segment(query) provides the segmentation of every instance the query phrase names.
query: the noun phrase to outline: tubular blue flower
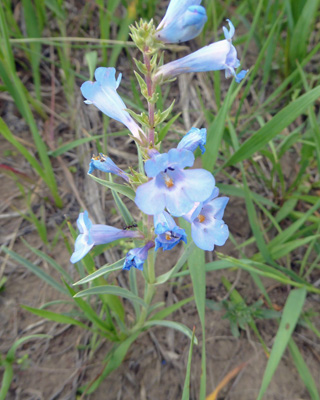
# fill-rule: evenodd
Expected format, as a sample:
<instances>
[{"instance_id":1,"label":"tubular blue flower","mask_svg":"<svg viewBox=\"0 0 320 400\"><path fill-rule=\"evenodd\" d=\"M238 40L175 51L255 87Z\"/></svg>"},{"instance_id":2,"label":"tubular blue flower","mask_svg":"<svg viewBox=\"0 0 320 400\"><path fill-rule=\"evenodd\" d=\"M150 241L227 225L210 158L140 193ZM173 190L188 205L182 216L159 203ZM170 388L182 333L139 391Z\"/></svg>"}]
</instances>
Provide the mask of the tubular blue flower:
<instances>
[{"instance_id":1,"label":"tubular blue flower","mask_svg":"<svg viewBox=\"0 0 320 400\"><path fill-rule=\"evenodd\" d=\"M201 249L209 251L213 251L215 245L221 246L224 245L229 235L228 227L222 219L224 211L229 199L226 197L217 198L219 192L216 187L209 199L202 203L195 204L194 208L186 215L183 217L191 223L191 234L195 244Z\"/></svg>"},{"instance_id":2,"label":"tubular blue flower","mask_svg":"<svg viewBox=\"0 0 320 400\"><path fill-rule=\"evenodd\" d=\"M161 213L154 216L154 220L155 232L158 235L155 240L156 245L155 250L162 247L163 251L170 250L175 246L182 240L187 244L187 236L185 230L176 225L174 219L165 211Z\"/></svg>"},{"instance_id":3,"label":"tubular blue flower","mask_svg":"<svg viewBox=\"0 0 320 400\"><path fill-rule=\"evenodd\" d=\"M129 251L126 256L125 262L123 268L123 270L129 270L133 267L139 269L139 270L143 270L143 265L146 260L148 256L148 252L150 248L154 247L154 242L150 241L144 247L140 248L136 248Z\"/></svg>"},{"instance_id":4,"label":"tubular blue flower","mask_svg":"<svg viewBox=\"0 0 320 400\"><path fill-rule=\"evenodd\" d=\"M145 163L145 169L147 176L152 179L137 188L135 200L136 205L146 214L151 215L160 214L166 207L170 214L177 217L188 213L196 201L205 201L210 195L215 185L215 180L211 173L203 169L192 169L184 170L184 168L192 166L194 162L194 154L188 150L172 149L167 153L156 155Z\"/></svg>"},{"instance_id":5,"label":"tubular blue flower","mask_svg":"<svg viewBox=\"0 0 320 400\"><path fill-rule=\"evenodd\" d=\"M116 81L115 76L116 72L115 68L110 68L98 67L95 72L95 76L96 82L87 81L82 84L81 89L82 94L86 99L85 104L93 104L101 111L108 116L122 123L130 130L134 137L140 140L144 135L144 133L125 109L127 108L123 101L116 91L120 83L122 75L120 73Z\"/></svg>"},{"instance_id":6,"label":"tubular blue flower","mask_svg":"<svg viewBox=\"0 0 320 400\"><path fill-rule=\"evenodd\" d=\"M93 156L91 161L89 165L89 169L88 174L92 174L93 171L97 169L104 172L108 173L112 173L117 175L121 177L128 182L129 182L129 178L127 174L121 169L108 157L101 153L98 157Z\"/></svg>"},{"instance_id":7,"label":"tubular blue flower","mask_svg":"<svg viewBox=\"0 0 320 400\"><path fill-rule=\"evenodd\" d=\"M195 128L191 128L191 130L182 138L178 144L177 149L180 150L185 149L194 152L198 146L200 147L202 155L205 151L204 145L206 144L206 140L207 132L205 128L201 129Z\"/></svg>"},{"instance_id":8,"label":"tubular blue flower","mask_svg":"<svg viewBox=\"0 0 320 400\"><path fill-rule=\"evenodd\" d=\"M187 56L164 65L160 67L155 76L157 78L163 77L165 79L174 77L183 73L194 72L202 72L218 70L225 70L226 79L233 75L238 83L245 77L247 71L243 70L236 75L235 69L241 65L237 57L237 52L231 41L235 31L234 27L230 20L227 20L230 27L230 32L224 27L225 40L218 41L202 48L195 52L188 55Z\"/></svg>"},{"instance_id":9,"label":"tubular blue flower","mask_svg":"<svg viewBox=\"0 0 320 400\"><path fill-rule=\"evenodd\" d=\"M77 238L75 242L75 249L70 259L71 263L75 263L79 261L96 245L109 243L118 239L125 238L136 238L141 236L138 231L121 230L117 228L105 225L96 224L92 224L92 221L89 219L87 210L82 213L80 213L77 221L77 225L80 233Z\"/></svg>"},{"instance_id":10,"label":"tubular blue flower","mask_svg":"<svg viewBox=\"0 0 320 400\"><path fill-rule=\"evenodd\" d=\"M206 11L204 7L200 6L201 0L171 0L166 13L163 19L157 28L156 37L165 43L178 43L193 39L200 34L207 19Z\"/></svg>"}]
</instances>

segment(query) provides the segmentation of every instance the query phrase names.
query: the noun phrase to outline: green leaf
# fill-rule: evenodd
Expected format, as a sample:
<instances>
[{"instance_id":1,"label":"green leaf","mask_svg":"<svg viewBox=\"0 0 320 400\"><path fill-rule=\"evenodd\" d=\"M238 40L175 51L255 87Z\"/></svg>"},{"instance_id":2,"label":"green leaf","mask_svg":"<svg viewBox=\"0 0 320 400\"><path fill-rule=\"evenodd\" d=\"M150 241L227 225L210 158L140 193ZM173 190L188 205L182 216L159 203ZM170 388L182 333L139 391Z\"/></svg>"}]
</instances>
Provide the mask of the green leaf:
<instances>
[{"instance_id":1,"label":"green leaf","mask_svg":"<svg viewBox=\"0 0 320 400\"><path fill-rule=\"evenodd\" d=\"M98 178L91 174L88 174L92 179L104 186L109 188L110 189L122 194L134 201L135 197L135 193L133 189L128 186L122 185L123 184L118 184L105 180Z\"/></svg>"},{"instance_id":2,"label":"green leaf","mask_svg":"<svg viewBox=\"0 0 320 400\"><path fill-rule=\"evenodd\" d=\"M178 114L171 118L168 122L160 131L158 135L158 137L157 144L163 141L167 134L169 130L175 121L178 119L181 114L182 113L178 113Z\"/></svg>"},{"instance_id":3,"label":"green leaf","mask_svg":"<svg viewBox=\"0 0 320 400\"><path fill-rule=\"evenodd\" d=\"M23 238L21 238L24 244L36 255L44 260L52 266L66 281L71 282L72 280L71 276L66 272L64 268L59 265L56 261L45 253L33 247L22 237Z\"/></svg>"},{"instance_id":4,"label":"green leaf","mask_svg":"<svg viewBox=\"0 0 320 400\"><path fill-rule=\"evenodd\" d=\"M140 331L129 337L125 340L119 345L115 345L113 349L109 353L107 357L107 362L106 366L101 374L98 378L91 382L88 386L88 391L85 387L83 391L87 393L85 394L90 394L94 392L101 383L108 375L119 367L123 361L132 343L136 340L140 333Z\"/></svg>"},{"instance_id":5,"label":"green leaf","mask_svg":"<svg viewBox=\"0 0 320 400\"><path fill-rule=\"evenodd\" d=\"M103 286L98 286L87 289L86 289L75 294L75 298L83 297L91 295L107 294L111 294L126 298L131 301L140 304L145 307L146 307L146 305L144 301L139 297L135 295L128 290L117 286L105 285Z\"/></svg>"},{"instance_id":6,"label":"green leaf","mask_svg":"<svg viewBox=\"0 0 320 400\"><path fill-rule=\"evenodd\" d=\"M187 327L183 324L177 322L164 320L149 320L144 323L144 327L148 328L154 326L161 326L173 329L179 331L185 335L191 340L194 340L194 344L198 344L198 342L197 338L193 336L193 332Z\"/></svg>"},{"instance_id":7,"label":"green leaf","mask_svg":"<svg viewBox=\"0 0 320 400\"><path fill-rule=\"evenodd\" d=\"M317 203L306 212L305 211L304 215L292 224L286 229L269 242L268 246L270 249L285 242L289 239L291 238L291 236L295 234L301 226L303 226L309 217L310 216L319 209L320 205L320 200L318 200Z\"/></svg>"},{"instance_id":8,"label":"green leaf","mask_svg":"<svg viewBox=\"0 0 320 400\"><path fill-rule=\"evenodd\" d=\"M191 369L192 355L194 342L195 328L193 328L193 335L190 344L189 353L188 358L186 375L184 385L182 396L182 400L189 400L190 398L190 385Z\"/></svg>"},{"instance_id":9,"label":"green leaf","mask_svg":"<svg viewBox=\"0 0 320 400\"><path fill-rule=\"evenodd\" d=\"M291 291L285 305L279 327L265 371L257 400L261 400L267 389L275 372L287 346L293 332L297 323L304 304L307 293L305 289L297 289Z\"/></svg>"},{"instance_id":10,"label":"green leaf","mask_svg":"<svg viewBox=\"0 0 320 400\"><path fill-rule=\"evenodd\" d=\"M6 357L6 361L11 362L13 362L15 358L15 354L18 347L27 341L32 340L39 338L44 338L48 339L52 338L52 336L44 334L36 334L24 337L23 337L15 341L15 342L9 350Z\"/></svg>"},{"instance_id":11,"label":"green leaf","mask_svg":"<svg viewBox=\"0 0 320 400\"><path fill-rule=\"evenodd\" d=\"M90 81L93 81L94 76L94 72L96 68L97 65L98 55L97 51L92 51L85 54L85 57L89 70L90 77L89 78Z\"/></svg>"},{"instance_id":12,"label":"green leaf","mask_svg":"<svg viewBox=\"0 0 320 400\"><path fill-rule=\"evenodd\" d=\"M80 298L75 297L76 293L66 282L65 285L70 294L73 298L78 307L80 308L88 319L90 321L97 327L101 329L106 335L103 335L110 338L108 334L109 330L109 328L107 324L102 320L100 318L87 302Z\"/></svg>"},{"instance_id":13,"label":"green leaf","mask_svg":"<svg viewBox=\"0 0 320 400\"><path fill-rule=\"evenodd\" d=\"M290 43L290 61L292 65L295 65L296 61L303 59L306 53L307 49L308 39L313 26L313 21L317 14L319 4L319 0L305 0L303 9L297 22L294 29Z\"/></svg>"},{"instance_id":14,"label":"green leaf","mask_svg":"<svg viewBox=\"0 0 320 400\"><path fill-rule=\"evenodd\" d=\"M167 118L171 113L175 103L175 99L171 104L166 110L162 112L158 111L155 115L155 126L159 125L160 124L167 119Z\"/></svg>"},{"instance_id":15,"label":"green leaf","mask_svg":"<svg viewBox=\"0 0 320 400\"><path fill-rule=\"evenodd\" d=\"M88 326L77 320L68 316L50 311L35 308L24 305L21 306L21 307L34 314L40 317L53 321L64 324L66 324L78 326L84 329L90 329Z\"/></svg>"},{"instance_id":16,"label":"green leaf","mask_svg":"<svg viewBox=\"0 0 320 400\"><path fill-rule=\"evenodd\" d=\"M205 308L206 278L206 274L205 255L204 251L196 247L193 251L188 258L188 265L192 281L195 300L196 305L201 324L202 330L202 341L201 364L200 392L199 397L200 400L204 400L206 396L206 363L205 330ZM184 220L180 217L180 223L181 227L185 229L189 238L191 238L191 226Z\"/></svg>"},{"instance_id":17,"label":"green leaf","mask_svg":"<svg viewBox=\"0 0 320 400\"><path fill-rule=\"evenodd\" d=\"M6 358L3 363L5 370L3 374L2 383L0 389L0 400L5 400L11 384L14 374L13 367L12 365L15 360L15 352L19 346L27 341L39 338L51 338L50 335L39 334L35 334L18 339L9 350L7 354Z\"/></svg>"},{"instance_id":18,"label":"green leaf","mask_svg":"<svg viewBox=\"0 0 320 400\"><path fill-rule=\"evenodd\" d=\"M297 369L301 378L305 385L309 393L312 400L320 400L320 397L315 383L310 371L301 354L298 347L292 337L289 341L288 346L289 349L294 362Z\"/></svg>"},{"instance_id":19,"label":"green leaf","mask_svg":"<svg viewBox=\"0 0 320 400\"><path fill-rule=\"evenodd\" d=\"M180 270L187 261L189 257L195 249L196 248L194 243L190 242L184 250L183 254L181 256L176 264L172 269L165 273L157 277L156 281L156 285L162 284L169 280L170 278Z\"/></svg>"},{"instance_id":20,"label":"green leaf","mask_svg":"<svg viewBox=\"0 0 320 400\"><path fill-rule=\"evenodd\" d=\"M147 85L143 78L142 78L140 74L138 74L135 70L134 73L138 81L142 95L146 98L148 97L148 92Z\"/></svg>"},{"instance_id":21,"label":"green leaf","mask_svg":"<svg viewBox=\"0 0 320 400\"><path fill-rule=\"evenodd\" d=\"M150 319L151 320L161 320L167 317L175 311L179 309L183 306L189 302L194 300L194 296L187 298L180 301L172 305L165 308L153 315Z\"/></svg>"},{"instance_id":22,"label":"green leaf","mask_svg":"<svg viewBox=\"0 0 320 400\"><path fill-rule=\"evenodd\" d=\"M55 289L64 294L68 294L67 290L54 279L40 268L36 266L29 261L18 254L3 246L2 245L1 250L2 250L8 254L9 254L11 258L17 262L25 267L36 275Z\"/></svg>"},{"instance_id":23,"label":"green leaf","mask_svg":"<svg viewBox=\"0 0 320 400\"><path fill-rule=\"evenodd\" d=\"M100 277L101 276L109 273L113 271L120 270L124 267L123 266L125 258L122 258L113 264L109 265L106 265L100 268L96 271L82 279L73 284L73 286L78 285L84 284L89 282Z\"/></svg>"},{"instance_id":24,"label":"green leaf","mask_svg":"<svg viewBox=\"0 0 320 400\"><path fill-rule=\"evenodd\" d=\"M134 220L131 214L126 206L116 191L112 190L112 194L116 205L120 213L124 220L127 225L130 225Z\"/></svg>"},{"instance_id":25,"label":"green leaf","mask_svg":"<svg viewBox=\"0 0 320 400\"><path fill-rule=\"evenodd\" d=\"M280 111L268 122L240 146L240 147L223 166L223 168L232 165L249 158L256 152L263 148L269 141L279 134L313 103L320 97L320 85L309 92L301 96L296 100L293 101L287 106Z\"/></svg>"},{"instance_id":26,"label":"green leaf","mask_svg":"<svg viewBox=\"0 0 320 400\"><path fill-rule=\"evenodd\" d=\"M1 117L0 118L0 131L4 138L16 148L29 163L38 174L41 178L45 180L45 175L41 165L39 163L29 152L15 137L5 123Z\"/></svg>"},{"instance_id":27,"label":"green leaf","mask_svg":"<svg viewBox=\"0 0 320 400\"><path fill-rule=\"evenodd\" d=\"M48 155L53 156L51 157L56 157L63 154L72 149L81 145L82 144L96 140L101 138L105 136L103 135L94 135L96 136L92 136L79 139L73 141L65 144L53 151L48 151Z\"/></svg>"}]
</instances>

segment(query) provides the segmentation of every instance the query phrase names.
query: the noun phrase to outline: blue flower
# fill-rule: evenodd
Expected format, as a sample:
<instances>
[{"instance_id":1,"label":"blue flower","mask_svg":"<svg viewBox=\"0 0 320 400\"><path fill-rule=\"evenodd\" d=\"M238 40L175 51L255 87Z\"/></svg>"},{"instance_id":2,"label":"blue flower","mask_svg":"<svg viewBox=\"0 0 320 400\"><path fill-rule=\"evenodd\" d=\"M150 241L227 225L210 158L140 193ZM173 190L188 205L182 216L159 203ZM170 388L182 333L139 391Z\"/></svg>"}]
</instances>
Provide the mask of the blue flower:
<instances>
[{"instance_id":1,"label":"blue flower","mask_svg":"<svg viewBox=\"0 0 320 400\"><path fill-rule=\"evenodd\" d=\"M121 169L108 157L101 153L100 152L100 156L94 157L92 159L89 165L89 169L88 174L92 174L93 171L97 169L104 172L108 173L112 173L117 175L121 177L128 182L129 182L129 178L127 174Z\"/></svg>"},{"instance_id":2,"label":"blue flower","mask_svg":"<svg viewBox=\"0 0 320 400\"><path fill-rule=\"evenodd\" d=\"M82 213L80 213L77 221L77 225L80 233L77 238L75 242L75 249L70 259L71 263L75 263L79 261L96 245L109 243L118 239L125 238L135 238L140 237L140 233L136 231L122 230L111 226L96 224L92 224L92 221L89 219L87 210Z\"/></svg>"},{"instance_id":3,"label":"blue flower","mask_svg":"<svg viewBox=\"0 0 320 400\"><path fill-rule=\"evenodd\" d=\"M159 25L157 29L156 37L165 43L178 43L190 40L194 38L200 34L207 19L206 11L204 7L200 6L201 0L171 0L165 16Z\"/></svg>"},{"instance_id":4,"label":"blue flower","mask_svg":"<svg viewBox=\"0 0 320 400\"><path fill-rule=\"evenodd\" d=\"M194 162L194 154L188 150L182 150L172 149L167 153L156 155L145 163L145 169L147 176L152 179L137 188L135 202L138 207L146 214L151 215L160 214L166 207L170 214L178 217L188 213L196 201L205 201L210 195L215 185L215 180L211 173L203 169L192 169L184 170L184 168L192 166Z\"/></svg>"},{"instance_id":5,"label":"blue flower","mask_svg":"<svg viewBox=\"0 0 320 400\"><path fill-rule=\"evenodd\" d=\"M187 56L164 65L160 68L156 74L156 78L171 78L183 73L194 72L201 72L219 70L225 70L225 74L226 78L233 76L238 83L246 76L247 71L243 70L237 74L234 70L239 67L240 63L237 57L237 52L231 41L235 31L234 27L230 20L227 20L230 27L230 32L224 27L225 40L218 41L202 48L195 52L188 55Z\"/></svg>"},{"instance_id":6,"label":"blue flower","mask_svg":"<svg viewBox=\"0 0 320 400\"><path fill-rule=\"evenodd\" d=\"M213 251L215 245L221 246L224 245L229 235L228 227L222 219L223 217L224 211L229 199L226 197L222 197L218 198L219 191L216 187L207 201L195 204L193 209L188 214L183 217L191 223L191 233L194 243L201 249L209 251Z\"/></svg>"},{"instance_id":7,"label":"blue flower","mask_svg":"<svg viewBox=\"0 0 320 400\"><path fill-rule=\"evenodd\" d=\"M161 213L154 216L154 220L155 232L158 235L155 240L156 245L155 250L162 247L164 251L167 250L171 250L175 246L182 240L187 244L187 236L185 230L176 225L174 219L165 211Z\"/></svg>"},{"instance_id":8,"label":"blue flower","mask_svg":"<svg viewBox=\"0 0 320 400\"><path fill-rule=\"evenodd\" d=\"M143 265L145 261L146 261L148 256L148 252L150 248L154 247L154 242L150 241L144 247L140 248L136 248L129 251L126 256L125 262L123 268L123 270L129 270L133 267L139 269L139 270L143 270Z\"/></svg>"},{"instance_id":9,"label":"blue flower","mask_svg":"<svg viewBox=\"0 0 320 400\"><path fill-rule=\"evenodd\" d=\"M120 73L116 81L115 76L116 72L115 68L107 68L101 67L96 69L95 74L96 82L87 81L81 85L81 90L82 94L86 99L85 104L93 104L101 111L108 116L124 124L131 132L135 138L139 140L144 136L143 132L130 115L125 109L127 108L123 101L116 91L120 83L122 75Z\"/></svg>"},{"instance_id":10,"label":"blue flower","mask_svg":"<svg viewBox=\"0 0 320 400\"><path fill-rule=\"evenodd\" d=\"M207 132L205 128L201 129L195 128L191 128L191 130L182 138L178 144L177 149L180 150L185 149L194 152L198 146L200 147L202 155L205 151L204 145L206 144L206 138Z\"/></svg>"}]
</instances>

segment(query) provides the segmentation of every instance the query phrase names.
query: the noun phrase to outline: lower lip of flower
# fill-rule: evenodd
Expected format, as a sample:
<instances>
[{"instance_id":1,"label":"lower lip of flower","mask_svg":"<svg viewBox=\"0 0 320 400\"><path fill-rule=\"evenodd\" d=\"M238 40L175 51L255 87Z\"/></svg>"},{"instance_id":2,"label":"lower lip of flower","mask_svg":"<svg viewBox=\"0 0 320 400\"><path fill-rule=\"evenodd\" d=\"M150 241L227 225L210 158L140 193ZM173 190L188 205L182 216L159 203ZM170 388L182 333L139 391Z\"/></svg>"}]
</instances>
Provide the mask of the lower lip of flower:
<instances>
[{"instance_id":1,"label":"lower lip of flower","mask_svg":"<svg viewBox=\"0 0 320 400\"><path fill-rule=\"evenodd\" d=\"M201 223L205 221L205 216L201 214L199 214L198 217L199 222Z\"/></svg>"}]
</instances>

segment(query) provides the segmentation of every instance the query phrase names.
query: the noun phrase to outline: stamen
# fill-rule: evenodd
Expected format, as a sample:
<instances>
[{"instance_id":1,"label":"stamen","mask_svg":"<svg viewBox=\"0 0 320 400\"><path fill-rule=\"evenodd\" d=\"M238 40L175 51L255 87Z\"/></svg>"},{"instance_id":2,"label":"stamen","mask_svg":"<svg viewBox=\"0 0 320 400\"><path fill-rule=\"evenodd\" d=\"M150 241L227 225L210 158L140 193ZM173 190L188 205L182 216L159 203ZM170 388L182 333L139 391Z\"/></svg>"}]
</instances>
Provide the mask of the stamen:
<instances>
[{"instance_id":1,"label":"stamen","mask_svg":"<svg viewBox=\"0 0 320 400\"><path fill-rule=\"evenodd\" d=\"M199 222L201 223L205 221L205 216L200 214L199 213L198 218Z\"/></svg>"},{"instance_id":2,"label":"stamen","mask_svg":"<svg viewBox=\"0 0 320 400\"><path fill-rule=\"evenodd\" d=\"M165 183L167 187L168 188L172 188L170 187L174 186L173 180L169 177L167 176L165 176L164 181L165 179Z\"/></svg>"},{"instance_id":3,"label":"stamen","mask_svg":"<svg viewBox=\"0 0 320 400\"><path fill-rule=\"evenodd\" d=\"M171 240L171 235L167 233L165 236L165 237L167 241Z\"/></svg>"}]
</instances>

